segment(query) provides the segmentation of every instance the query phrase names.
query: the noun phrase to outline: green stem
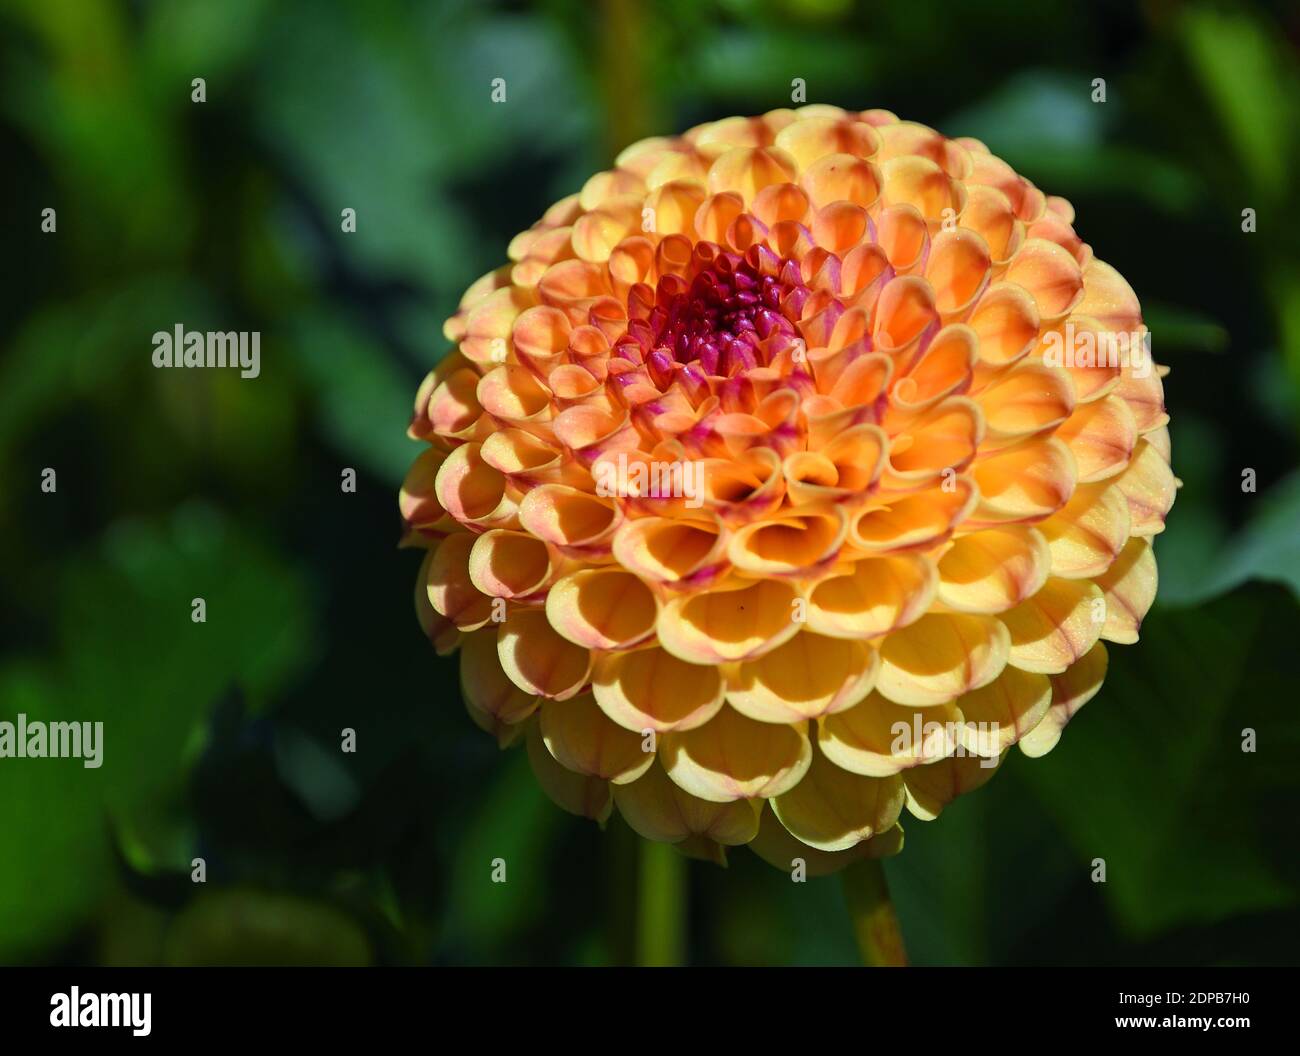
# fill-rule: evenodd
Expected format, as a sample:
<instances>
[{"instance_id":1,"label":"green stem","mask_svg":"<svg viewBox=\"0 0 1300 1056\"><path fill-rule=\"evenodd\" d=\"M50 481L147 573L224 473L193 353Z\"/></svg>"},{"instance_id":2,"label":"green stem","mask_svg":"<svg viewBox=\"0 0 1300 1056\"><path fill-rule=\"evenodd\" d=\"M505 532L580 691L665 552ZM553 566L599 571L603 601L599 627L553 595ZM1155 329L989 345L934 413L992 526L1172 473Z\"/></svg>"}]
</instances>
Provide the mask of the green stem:
<instances>
[{"instance_id":1,"label":"green stem","mask_svg":"<svg viewBox=\"0 0 1300 1056\"><path fill-rule=\"evenodd\" d=\"M846 899L856 938L864 966L907 966L908 961L896 912L890 899L882 864L879 859L863 859L846 868L841 875Z\"/></svg>"},{"instance_id":2,"label":"green stem","mask_svg":"<svg viewBox=\"0 0 1300 1056\"><path fill-rule=\"evenodd\" d=\"M640 845L637 935L637 965L642 966L677 966L683 962L685 945L686 860L668 844L642 839Z\"/></svg>"},{"instance_id":3,"label":"green stem","mask_svg":"<svg viewBox=\"0 0 1300 1056\"><path fill-rule=\"evenodd\" d=\"M649 114L652 86L646 76L647 42L651 37L643 20L640 0L603 0L601 26L602 33L601 62L607 112L606 129L610 150L615 153L635 141L646 136L652 123Z\"/></svg>"}]
</instances>

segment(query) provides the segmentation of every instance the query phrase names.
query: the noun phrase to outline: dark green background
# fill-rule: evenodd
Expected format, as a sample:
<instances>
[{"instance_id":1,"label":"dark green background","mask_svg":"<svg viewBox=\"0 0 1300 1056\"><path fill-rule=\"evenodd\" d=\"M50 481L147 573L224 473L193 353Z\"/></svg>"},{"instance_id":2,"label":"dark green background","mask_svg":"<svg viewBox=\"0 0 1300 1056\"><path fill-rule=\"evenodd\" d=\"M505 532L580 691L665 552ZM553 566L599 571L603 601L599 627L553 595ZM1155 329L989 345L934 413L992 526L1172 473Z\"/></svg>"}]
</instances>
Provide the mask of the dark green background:
<instances>
[{"instance_id":1,"label":"dark green background","mask_svg":"<svg viewBox=\"0 0 1300 1056\"><path fill-rule=\"evenodd\" d=\"M0 137L4 278L0 288L0 580L3 596L0 715L105 721L105 765L0 760L0 962L620 963L630 960L637 842L618 821L606 833L561 813L538 792L521 751L500 754L463 712L453 662L437 660L421 637L410 602L417 555L397 549L396 490L416 447L403 436L416 384L447 347L440 328L467 283L502 260L508 239L638 136L789 104L791 78L805 78L809 101L887 107L956 135L976 135L1042 187L1074 201L1080 234L1139 291L1165 381L1182 492L1158 551L1163 592L1137 646L1113 648L1109 681L1045 760L1012 756L996 780L928 825L906 820L907 850L886 867L916 963L1295 963L1300 862L1296 849L1300 592L1300 480L1294 473L1300 412L1299 21L1294 5L791 0L474 3L32 0L0 3ZM689 958L694 964L851 963L856 957L836 880L797 884L740 850L728 870L690 863ZM262 331L262 377L152 369L150 334L174 326ZM208 860L206 888L188 882L194 855ZM488 883L491 858L508 860L509 883ZM339 753L341 727L357 730L357 754ZM192 597L207 598L207 624L190 622ZM508 103L489 102L492 78L507 79ZM40 492L42 468L58 470L57 494ZM356 495L339 490L344 466L359 473ZM40 233L44 207L57 209L57 234ZM1093 858L1107 859L1107 884L1089 880ZM202 76L208 102L190 102L190 79ZM1241 232L1242 209L1257 210L1258 232ZM345 207L357 210L356 234L339 231ZM1106 103L1090 101L1093 78L1107 80ZM1258 752L1240 751L1245 727L1257 730ZM1242 492L1243 469L1256 470L1258 493Z\"/></svg>"}]
</instances>

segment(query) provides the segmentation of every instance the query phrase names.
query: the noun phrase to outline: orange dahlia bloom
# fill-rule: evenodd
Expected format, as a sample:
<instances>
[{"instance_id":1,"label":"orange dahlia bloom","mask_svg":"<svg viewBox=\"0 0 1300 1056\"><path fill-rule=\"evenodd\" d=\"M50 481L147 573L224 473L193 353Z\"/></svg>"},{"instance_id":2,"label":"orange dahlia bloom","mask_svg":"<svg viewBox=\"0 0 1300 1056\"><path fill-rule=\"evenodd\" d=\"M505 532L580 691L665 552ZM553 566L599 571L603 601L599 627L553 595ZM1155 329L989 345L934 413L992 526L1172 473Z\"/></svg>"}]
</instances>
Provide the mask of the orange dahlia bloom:
<instances>
[{"instance_id":1,"label":"orange dahlia bloom","mask_svg":"<svg viewBox=\"0 0 1300 1056\"><path fill-rule=\"evenodd\" d=\"M883 111L811 106L701 125L678 137L639 141L510 243L510 262L473 283L444 332L457 347L420 386L409 435L426 443L400 494L407 542L427 549L415 590L420 622L440 653L460 649L461 684L470 716L505 745L524 738L540 784L565 809L603 821L616 808L639 834L718 861L741 843L784 868L801 856L812 873L899 849L901 810L931 820L956 796L985 782L1014 742L1030 756L1047 752L1105 676L1107 642L1132 643L1157 590L1152 541L1175 496L1160 373L1145 355L1145 329L1133 289L1074 232L1072 206L1039 190L973 139L952 139Z\"/></svg>"}]
</instances>

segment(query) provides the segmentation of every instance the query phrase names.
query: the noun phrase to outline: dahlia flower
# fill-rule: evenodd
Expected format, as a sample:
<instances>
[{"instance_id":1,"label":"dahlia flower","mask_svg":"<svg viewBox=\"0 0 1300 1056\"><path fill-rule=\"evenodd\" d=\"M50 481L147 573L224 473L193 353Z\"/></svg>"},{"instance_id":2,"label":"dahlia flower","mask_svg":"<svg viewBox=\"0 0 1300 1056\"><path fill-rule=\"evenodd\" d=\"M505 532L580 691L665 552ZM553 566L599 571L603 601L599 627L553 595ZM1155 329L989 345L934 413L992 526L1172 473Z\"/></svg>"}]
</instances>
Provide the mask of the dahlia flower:
<instances>
[{"instance_id":1,"label":"dahlia flower","mask_svg":"<svg viewBox=\"0 0 1300 1056\"><path fill-rule=\"evenodd\" d=\"M603 822L616 809L640 835L716 861L741 844L786 870L800 857L812 874L899 850L903 810L924 821L990 778L1012 744L1038 757L1102 685L1109 643L1132 643L1157 589L1152 537L1161 531L1175 491L1160 374L1143 355L1145 332L1135 292L1076 235L1071 204L1044 194L973 138L953 139L884 111L809 106L703 124L678 137L641 140L509 244L509 262L472 284L443 332L457 346L420 385L408 435L424 443L399 496L406 543L426 549L414 592L420 623L440 654L459 650L463 696L471 718L504 746L523 741L540 785L565 809Z\"/></svg>"}]
</instances>

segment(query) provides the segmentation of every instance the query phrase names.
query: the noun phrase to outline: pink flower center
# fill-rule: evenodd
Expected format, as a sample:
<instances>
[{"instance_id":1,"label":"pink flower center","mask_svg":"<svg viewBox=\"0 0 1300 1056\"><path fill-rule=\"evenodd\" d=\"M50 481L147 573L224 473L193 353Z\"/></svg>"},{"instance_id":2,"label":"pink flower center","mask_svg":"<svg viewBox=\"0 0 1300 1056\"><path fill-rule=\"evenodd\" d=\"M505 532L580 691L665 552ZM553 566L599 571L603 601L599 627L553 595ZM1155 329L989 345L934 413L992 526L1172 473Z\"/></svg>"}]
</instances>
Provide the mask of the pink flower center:
<instances>
[{"instance_id":1,"label":"pink flower center","mask_svg":"<svg viewBox=\"0 0 1300 1056\"><path fill-rule=\"evenodd\" d=\"M768 250L764 257L752 252L746 258L702 242L692 259L687 278L672 274L662 276L653 292L644 284L629 294L629 336L640 348L634 350L625 343L621 354L644 361L657 387L665 389L682 370L693 376L733 377L761 365L766 365L775 351L800 338L796 322L811 291L803 282L797 262L778 258Z\"/></svg>"}]
</instances>

